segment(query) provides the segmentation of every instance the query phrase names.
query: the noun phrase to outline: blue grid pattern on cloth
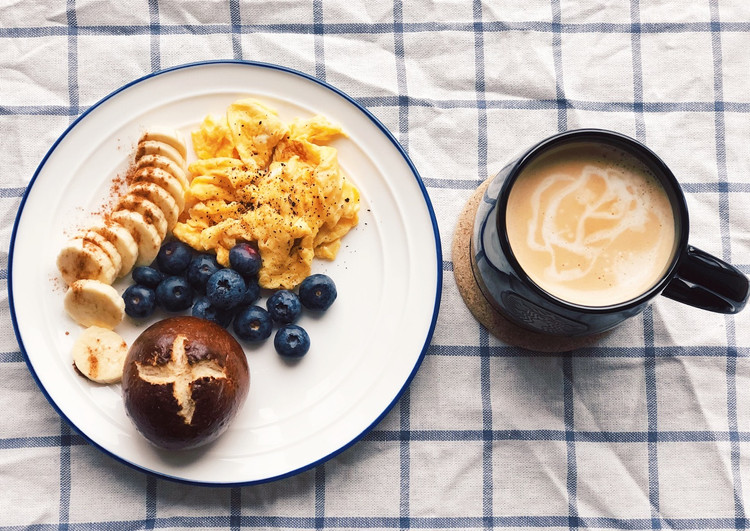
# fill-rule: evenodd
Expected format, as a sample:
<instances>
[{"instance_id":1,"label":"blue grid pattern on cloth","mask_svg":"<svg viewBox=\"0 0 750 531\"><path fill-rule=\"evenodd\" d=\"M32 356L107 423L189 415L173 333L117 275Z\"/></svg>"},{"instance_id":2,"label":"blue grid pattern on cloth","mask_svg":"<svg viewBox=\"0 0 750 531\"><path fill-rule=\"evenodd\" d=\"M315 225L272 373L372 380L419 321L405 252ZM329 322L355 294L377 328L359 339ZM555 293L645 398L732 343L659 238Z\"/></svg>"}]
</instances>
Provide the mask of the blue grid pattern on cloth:
<instances>
[{"instance_id":1,"label":"blue grid pattern on cloth","mask_svg":"<svg viewBox=\"0 0 750 531\"><path fill-rule=\"evenodd\" d=\"M660 301L600 346L555 356L532 354L497 342L463 310L461 297L446 287L439 325L420 373L388 417L349 451L301 475L266 485L209 490L173 484L131 470L97 453L47 406L28 373L12 333L5 289L0 309L6 330L0 338L0 377L11 384L0 392L0 529L270 528L321 529L475 529L508 528L563 529L746 529L750 471L750 341L747 317L688 317L684 328L670 323L686 315L685 310ZM728 72L747 79L750 63L725 60L726 41L750 43L750 14L745 7L705 0L694 13L680 3L666 1L656 16L652 2L633 0L626 6L602 4L593 14L561 0L515 3L544 18L503 18L491 2L468 2L466 11L446 20L432 2L355 4L318 0L289 7L289 20L281 22L268 15L272 1L253 4L230 0L219 15L197 4L147 0L137 23L122 11L106 23L90 23L102 9L96 2L68 0L64 9L49 4L50 17L26 23L22 5L5 7L0 19L0 40L6 51L17 45L25 50L65 44L65 62L51 72L47 96L5 91L39 81L33 74L26 82L13 74L23 67L8 50L0 55L0 153L18 172L5 165L0 184L4 246L0 279L7 279L7 246L15 212L39 158L63 128L103 95L133 78L193 59L189 50L175 52L173 42L197 38L211 58L256 59L285 64L285 50L268 49L259 59L255 36L310 37L311 53L297 57L299 69L340 87L384 121L415 160L434 203L443 238L450 238L458 208L507 155L495 137L500 116L511 153L544 135L582 125L610 124L651 145L695 136L708 145L713 157L682 183L700 223L713 223L717 233L702 240L716 254L750 273L750 175L736 170L750 167L746 144L736 140L750 112L750 98L727 93ZM616 93L585 97L578 84L593 80L570 66L571 55L585 62L588 50L568 45L569 38L604 44L608 38L618 41L630 71L609 72L620 85L630 84L631 98ZM489 66L503 55L489 40L539 37L549 71L539 70L542 90L525 92L501 81ZM131 70L115 70L122 77L96 87L85 73L82 40L96 42L100 54L117 37L147 37L147 61L133 53ZM384 88L347 78L345 69L368 59L336 56L342 41L386 47L395 79ZM706 37L709 61L705 65L665 64L662 72L652 70L651 41L666 37L665 56L679 44ZM443 60L443 73L463 72L471 85L455 88L455 97L418 83L430 79L429 60ZM654 89L656 75L664 86L694 68L688 92L707 80L710 98L670 98ZM441 118L466 118L450 139L466 152L459 155L427 143L447 129ZM470 171L441 172L440 161L455 155ZM92 493L123 502L94 511ZM440 40L465 43L463 49L435 50L430 45ZM591 383L612 373L635 385ZM34 121L51 124L39 137L23 129ZM678 134L661 129L670 119L686 129ZM449 285L453 266L447 253L442 266ZM712 329L702 335L689 327L704 320ZM538 408L505 408L530 398ZM178 19L174 11L206 20L188 23ZM44 66L32 52L27 73ZM530 376L550 379L555 386L542 388ZM679 153L672 158L682 168L690 168ZM607 481L631 490L609 491ZM356 20L357 8L372 19ZM538 395L523 392L526 386L541 391ZM683 21L674 12L689 11Z\"/></svg>"}]
</instances>

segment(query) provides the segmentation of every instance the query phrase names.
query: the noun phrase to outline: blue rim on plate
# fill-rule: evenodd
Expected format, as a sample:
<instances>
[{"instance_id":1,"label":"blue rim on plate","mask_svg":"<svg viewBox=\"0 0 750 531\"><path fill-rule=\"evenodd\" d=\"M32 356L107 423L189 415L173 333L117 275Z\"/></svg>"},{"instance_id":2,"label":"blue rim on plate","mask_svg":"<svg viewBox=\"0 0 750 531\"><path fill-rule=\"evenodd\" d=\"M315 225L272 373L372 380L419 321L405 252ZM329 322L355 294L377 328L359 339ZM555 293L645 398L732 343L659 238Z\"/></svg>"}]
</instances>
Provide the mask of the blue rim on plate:
<instances>
[{"instance_id":1,"label":"blue rim on plate","mask_svg":"<svg viewBox=\"0 0 750 531\"><path fill-rule=\"evenodd\" d=\"M144 76L122 86L109 94L87 109L73 122L64 131L53 144L42 159L24 192L16 215L9 245L8 276L7 281L10 311L15 335L27 366L38 386L48 401L62 418L84 439L104 453L134 469L162 478L185 484L222 487L241 486L264 483L292 476L315 467L344 451L360 440L379 423L401 397L412 381L423 360L432 339L438 316L442 290L442 253L438 225L430 199L425 186L416 168L402 147L392 134L374 115L348 95L335 87L310 75L283 66L262 62L231 60L217 60L188 63L161 70ZM179 70L208 65L236 64L281 71L313 82L336 94L354 106L381 131L384 136L392 143L408 166L422 193L432 226L437 261L436 266L437 280L435 288L435 297L431 322L420 353L413 368L399 391L385 407L381 414L374 419L362 432L347 443L315 461L285 473L257 480L222 483L195 481L166 474L128 461L102 446L77 428L76 424L66 415L52 398L40 379L29 357L20 332L15 308L13 286L14 255L17 232L25 204L38 176L52 154L64 138L83 120L92 112L108 100L131 87L154 77Z\"/></svg>"}]
</instances>

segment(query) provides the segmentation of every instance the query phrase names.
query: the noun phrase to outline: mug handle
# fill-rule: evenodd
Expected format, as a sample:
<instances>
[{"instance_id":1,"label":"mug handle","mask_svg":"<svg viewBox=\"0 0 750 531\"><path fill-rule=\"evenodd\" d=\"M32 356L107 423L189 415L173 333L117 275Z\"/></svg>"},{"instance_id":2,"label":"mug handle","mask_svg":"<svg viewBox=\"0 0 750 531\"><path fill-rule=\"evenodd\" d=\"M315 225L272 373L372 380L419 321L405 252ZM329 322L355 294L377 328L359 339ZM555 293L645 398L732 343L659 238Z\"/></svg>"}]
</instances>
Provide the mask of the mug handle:
<instances>
[{"instance_id":1,"label":"mug handle","mask_svg":"<svg viewBox=\"0 0 750 531\"><path fill-rule=\"evenodd\" d=\"M687 250L678 266L676 274L661 294L676 301L707 310L720 313L733 314L742 310L747 302L750 290L748 278L741 272L733 266L695 247L688 246Z\"/></svg>"}]
</instances>

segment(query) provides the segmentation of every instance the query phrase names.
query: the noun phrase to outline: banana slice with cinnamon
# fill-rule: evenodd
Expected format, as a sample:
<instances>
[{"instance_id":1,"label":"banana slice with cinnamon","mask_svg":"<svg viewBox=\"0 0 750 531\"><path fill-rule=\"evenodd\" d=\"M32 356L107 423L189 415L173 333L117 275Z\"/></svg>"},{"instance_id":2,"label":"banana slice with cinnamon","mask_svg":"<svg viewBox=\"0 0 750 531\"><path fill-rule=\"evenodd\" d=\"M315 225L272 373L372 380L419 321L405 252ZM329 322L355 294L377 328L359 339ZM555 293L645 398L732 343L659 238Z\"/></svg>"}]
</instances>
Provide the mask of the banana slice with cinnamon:
<instances>
[{"instance_id":1,"label":"banana slice with cinnamon","mask_svg":"<svg viewBox=\"0 0 750 531\"><path fill-rule=\"evenodd\" d=\"M117 211L128 211L134 213L140 214L148 224L152 225L157 231L160 242L164 239L167 233L168 223L163 211L153 202L141 196L136 195L131 192L129 192L119 199L117 206Z\"/></svg>"},{"instance_id":2,"label":"banana slice with cinnamon","mask_svg":"<svg viewBox=\"0 0 750 531\"><path fill-rule=\"evenodd\" d=\"M187 157L187 148L180 132L176 130L160 126L151 126L141 137L139 142L159 142L167 145L175 149L179 154L183 162Z\"/></svg>"},{"instance_id":3,"label":"banana slice with cinnamon","mask_svg":"<svg viewBox=\"0 0 750 531\"><path fill-rule=\"evenodd\" d=\"M121 380L125 361L128 351L128 347L124 339L117 333L110 329L97 326L90 326L79 335L72 348L72 355L75 366L81 374L92 381L103 384L115 383Z\"/></svg>"},{"instance_id":4,"label":"banana slice with cinnamon","mask_svg":"<svg viewBox=\"0 0 750 531\"><path fill-rule=\"evenodd\" d=\"M100 246L90 240L83 237L77 237L68 240L57 256L56 265L65 283L69 285L78 280L85 279L93 279L109 284L113 282L119 272L112 260Z\"/></svg>"},{"instance_id":5,"label":"banana slice with cinnamon","mask_svg":"<svg viewBox=\"0 0 750 531\"><path fill-rule=\"evenodd\" d=\"M69 316L79 324L85 327L96 326L111 329L118 325L123 319L125 306L124 301L117 291L109 284L94 279L83 279L72 282L64 297L64 307Z\"/></svg>"},{"instance_id":6,"label":"banana slice with cinnamon","mask_svg":"<svg viewBox=\"0 0 750 531\"><path fill-rule=\"evenodd\" d=\"M145 168L157 168L167 172L180 181L183 191L188 188L190 179L183 163L178 163L167 157L157 154L148 153L140 156L136 161L136 170L140 171Z\"/></svg>"},{"instance_id":7,"label":"banana slice with cinnamon","mask_svg":"<svg viewBox=\"0 0 750 531\"><path fill-rule=\"evenodd\" d=\"M166 221L166 230L170 233L176 223L181 212L177 203L170 193L163 188L153 183L144 182L130 186L128 194L130 195L143 198L157 206L161 211Z\"/></svg>"},{"instance_id":8,"label":"banana slice with cinnamon","mask_svg":"<svg viewBox=\"0 0 750 531\"><path fill-rule=\"evenodd\" d=\"M185 208L185 192L186 188L180 179L168 171L155 166L144 166L136 171L133 175L132 180L133 185L144 183L152 183L166 190L173 198L180 212Z\"/></svg>"},{"instance_id":9,"label":"banana slice with cinnamon","mask_svg":"<svg viewBox=\"0 0 750 531\"><path fill-rule=\"evenodd\" d=\"M110 219L123 226L130 232L138 247L138 255L134 265L139 266L147 265L151 264L156 257L162 242L163 241L154 225L145 219L140 213L127 210L118 210L110 215Z\"/></svg>"},{"instance_id":10,"label":"banana slice with cinnamon","mask_svg":"<svg viewBox=\"0 0 750 531\"><path fill-rule=\"evenodd\" d=\"M185 164L185 159L178 150L170 145L163 142L151 140L142 140L137 145L135 157L136 160L148 155L155 155L162 156L176 163L180 168L184 168Z\"/></svg>"},{"instance_id":11,"label":"banana slice with cinnamon","mask_svg":"<svg viewBox=\"0 0 750 531\"><path fill-rule=\"evenodd\" d=\"M112 243L120 256L121 264L119 275L121 277L127 275L133 268L138 257L138 245L130 232L123 226L111 220L97 220L92 225L90 230L99 234Z\"/></svg>"}]
</instances>

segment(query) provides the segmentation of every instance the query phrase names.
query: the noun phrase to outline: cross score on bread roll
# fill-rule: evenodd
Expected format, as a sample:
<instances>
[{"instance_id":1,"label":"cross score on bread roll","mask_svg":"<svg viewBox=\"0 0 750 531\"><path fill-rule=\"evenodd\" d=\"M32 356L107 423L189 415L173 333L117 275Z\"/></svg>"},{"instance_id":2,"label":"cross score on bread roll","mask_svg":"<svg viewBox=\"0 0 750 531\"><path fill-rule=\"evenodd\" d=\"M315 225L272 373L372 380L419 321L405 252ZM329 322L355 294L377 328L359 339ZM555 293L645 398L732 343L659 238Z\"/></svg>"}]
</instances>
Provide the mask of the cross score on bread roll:
<instances>
[{"instance_id":1,"label":"cross score on bread roll","mask_svg":"<svg viewBox=\"0 0 750 531\"><path fill-rule=\"evenodd\" d=\"M142 332L131 345L125 363L122 380L122 390L126 411L140 433L157 447L174 450L195 448L213 441L226 431L248 394L250 378L246 356L238 341L221 326L209 321L189 316L181 316L158 321Z\"/></svg>"}]
</instances>

